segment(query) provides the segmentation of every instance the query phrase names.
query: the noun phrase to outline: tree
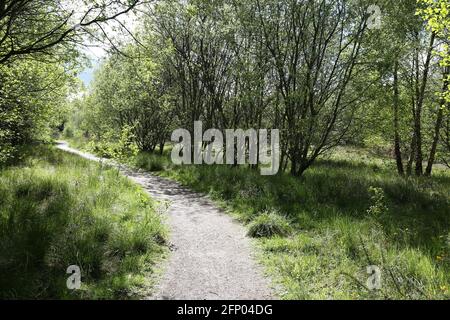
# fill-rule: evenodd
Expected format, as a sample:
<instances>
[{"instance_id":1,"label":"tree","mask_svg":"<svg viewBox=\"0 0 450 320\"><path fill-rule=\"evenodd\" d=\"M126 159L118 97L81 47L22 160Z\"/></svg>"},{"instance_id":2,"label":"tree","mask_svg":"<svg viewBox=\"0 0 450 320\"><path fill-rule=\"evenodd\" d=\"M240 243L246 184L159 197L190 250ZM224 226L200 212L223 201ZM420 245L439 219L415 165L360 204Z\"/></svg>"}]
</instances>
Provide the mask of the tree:
<instances>
[{"instance_id":1,"label":"tree","mask_svg":"<svg viewBox=\"0 0 450 320\"><path fill-rule=\"evenodd\" d=\"M397 171L400 175L407 174L423 175L422 163L424 158L423 151L429 148L433 154L433 134L429 134L433 129L436 117L440 118L433 109L437 101L433 92L440 90L441 86L439 79L439 61L433 55L434 50L440 46L442 41L436 34L426 29L422 19L416 15L418 5L415 0L410 0L399 3L386 2L382 3L383 21L382 27L375 37L371 37L366 44L366 50L370 53L365 55L364 63L370 63L372 71L379 80L372 97L376 104L366 103L364 109L370 112L375 108L376 121L374 133L392 141L392 154L396 161ZM361 117L367 121L367 114ZM382 106L389 106L388 110Z\"/></svg>"},{"instance_id":2,"label":"tree","mask_svg":"<svg viewBox=\"0 0 450 320\"><path fill-rule=\"evenodd\" d=\"M284 131L288 157L291 163L291 174L300 177L319 155L339 144L349 128L354 111L353 107L359 98L351 94L349 88L355 76L357 62L360 57L362 40L367 30L367 7L342 1L308 1L304 2L286 1L258 0L254 9L257 13L258 27L264 31L264 43L271 55L271 61L277 76L277 88L282 99L282 115L286 120Z\"/></svg>"},{"instance_id":3,"label":"tree","mask_svg":"<svg viewBox=\"0 0 450 320\"><path fill-rule=\"evenodd\" d=\"M172 100L170 94L170 88L166 86L156 52L130 45L122 50L129 56L127 57L117 54L112 55L101 67L95 77L92 87L92 91L85 101L86 107L84 111L90 115L84 132L97 140L105 139L109 140L118 139L123 129L129 130L139 149L143 151L154 151L158 145L162 151L166 140L170 138L170 133L173 115Z\"/></svg>"}]
</instances>

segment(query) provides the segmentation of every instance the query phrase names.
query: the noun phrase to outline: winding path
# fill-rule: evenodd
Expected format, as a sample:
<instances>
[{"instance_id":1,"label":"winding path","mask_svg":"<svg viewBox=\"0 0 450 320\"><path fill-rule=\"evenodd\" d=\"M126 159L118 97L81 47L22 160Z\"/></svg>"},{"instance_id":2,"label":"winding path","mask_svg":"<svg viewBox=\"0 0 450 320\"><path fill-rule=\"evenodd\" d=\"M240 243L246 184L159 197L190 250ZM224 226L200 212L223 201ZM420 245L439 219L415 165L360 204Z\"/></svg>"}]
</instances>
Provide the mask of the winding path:
<instances>
[{"instance_id":1,"label":"winding path","mask_svg":"<svg viewBox=\"0 0 450 320\"><path fill-rule=\"evenodd\" d=\"M187 190L176 182L149 174L144 172L121 168L122 173L140 185L154 198L161 201L169 201L168 222L171 233L171 254L164 268L164 272L156 288L155 295L147 299L190 299L194 300L229 299L258 300L275 298L274 292L271 288L269 279L263 276L262 268L255 262L250 239L246 237L245 229L213 204L206 196ZM93 161L101 161L102 159L69 147L66 142L58 142L58 148Z\"/></svg>"}]
</instances>

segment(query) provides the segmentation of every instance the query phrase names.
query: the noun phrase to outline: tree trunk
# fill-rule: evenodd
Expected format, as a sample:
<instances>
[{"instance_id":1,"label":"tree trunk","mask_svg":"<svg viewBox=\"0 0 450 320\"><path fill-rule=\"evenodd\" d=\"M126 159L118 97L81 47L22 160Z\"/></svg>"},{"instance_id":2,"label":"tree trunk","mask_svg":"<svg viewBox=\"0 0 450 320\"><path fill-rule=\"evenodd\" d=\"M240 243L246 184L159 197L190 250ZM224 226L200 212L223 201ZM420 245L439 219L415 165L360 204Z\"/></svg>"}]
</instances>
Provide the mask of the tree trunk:
<instances>
[{"instance_id":1,"label":"tree trunk","mask_svg":"<svg viewBox=\"0 0 450 320\"><path fill-rule=\"evenodd\" d=\"M399 130L399 98L398 75L398 61L395 61L394 68L394 82L393 86L394 92L394 99L393 103L394 111L394 149L397 167L398 175L404 175L404 170L400 145L401 145Z\"/></svg>"},{"instance_id":2,"label":"tree trunk","mask_svg":"<svg viewBox=\"0 0 450 320\"><path fill-rule=\"evenodd\" d=\"M414 127L416 140L415 155L415 172L416 176L421 176L423 173L423 166L422 161L423 163L422 145L421 124L421 111L417 111L417 114L415 120Z\"/></svg>"}]
</instances>

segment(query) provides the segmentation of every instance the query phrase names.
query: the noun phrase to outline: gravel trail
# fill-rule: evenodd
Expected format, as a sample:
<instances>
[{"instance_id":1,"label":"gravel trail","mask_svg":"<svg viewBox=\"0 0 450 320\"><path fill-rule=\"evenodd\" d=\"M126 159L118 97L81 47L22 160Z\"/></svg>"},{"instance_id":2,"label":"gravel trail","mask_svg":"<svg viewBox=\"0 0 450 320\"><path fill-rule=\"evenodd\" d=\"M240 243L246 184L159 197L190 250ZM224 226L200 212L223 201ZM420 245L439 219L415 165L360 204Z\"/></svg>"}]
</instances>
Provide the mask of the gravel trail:
<instances>
[{"instance_id":1,"label":"gravel trail","mask_svg":"<svg viewBox=\"0 0 450 320\"><path fill-rule=\"evenodd\" d=\"M204 300L225 299L262 300L275 298L274 291L271 287L270 280L263 275L262 268L254 260L251 241L246 235L245 228L236 222L213 204L206 196L190 191L176 182L144 172L121 168L122 173L143 187L155 200L166 201L170 205L167 211L168 221L170 232L171 254L163 267L164 271L155 290L155 295L147 299L181 299ZM101 161L102 159L69 147L66 142L58 142L58 149L73 153L90 160Z\"/></svg>"}]
</instances>

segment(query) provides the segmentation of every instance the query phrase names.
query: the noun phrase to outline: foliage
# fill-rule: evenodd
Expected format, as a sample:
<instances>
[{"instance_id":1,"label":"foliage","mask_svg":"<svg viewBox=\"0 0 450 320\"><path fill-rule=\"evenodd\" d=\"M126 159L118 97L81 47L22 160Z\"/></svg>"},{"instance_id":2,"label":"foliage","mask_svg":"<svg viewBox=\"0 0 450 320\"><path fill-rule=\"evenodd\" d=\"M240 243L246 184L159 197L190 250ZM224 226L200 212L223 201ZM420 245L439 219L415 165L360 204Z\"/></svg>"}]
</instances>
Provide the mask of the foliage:
<instances>
[{"instance_id":1,"label":"foliage","mask_svg":"<svg viewBox=\"0 0 450 320\"><path fill-rule=\"evenodd\" d=\"M8 0L0 5L0 190L0 222L1 232L0 271L15 276L0 279L1 286L15 289L1 292L4 297L43 297L110 298L134 295L131 288L141 284L144 272L161 252L164 235L150 200L114 172L49 150L25 160L20 155L26 146L37 140L47 141L63 130L65 137L102 156L171 177L218 200L246 224L263 249L264 261L286 288L286 298L439 299L449 297L450 270L449 235L450 180L440 163L450 165L450 113L449 0L359 0L355 1L333 0L296 1L284 0L229 1L219 0L164 0L142 4L136 30L129 41L117 43L101 25L108 24L113 32L130 31L115 18L135 8L139 1L82 1L67 5L57 0ZM193 123L201 119L204 129L280 128L281 168L279 176L261 177L254 166L173 166L164 148L173 129L181 127L193 133ZM112 48L97 71L91 87L84 91L73 79L82 60L76 46L94 39L107 41ZM85 286L78 297L60 288L65 276L60 270L76 259L87 273ZM364 285L367 264L378 264L386 275L383 290L371 291ZM382 15L380 28L371 28L369 5L379 5ZM69 9L79 3L78 14ZM28 279L38 279L27 287Z\"/></svg>"},{"instance_id":2,"label":"foliage","mask_svg":"<svg viewBox=\"0 0 450 320\"><path fill-rule=\"evenodd\" d=\"M127 44L120 49L126 56L114 54L102 65L90 92L83 101L81 110L87 120L81 133L99 142L101 133L112 127L119 130L126 125L133 127L134 140L141 151L154 152L158 146L162 149L172 130L181 126L193 133L193 121L203 120L204 129L255 128L276 128L281 130L281 169L299 177L320 157L339 145L349 143L368 146L397 158L399 174L430 175L436 157L445 141L439 138L443 126L435 93L441 90L437 77L441 65L431 54L436 46L443 42L424 27L423 21L415 14L419 7L416 0L407 0L400 5L381 0L377 2L383 13L381 29L368 29L367 1L320 1L298 2L263 0L254 2L236 1L231 5L224 1L192 1L188 3L174 0L165 0L146 8L148 15L139 21L145 31L135 34L136 44ZM423 169L424 156L428 154L428 167Z\"/></svg>"},{"instance_id":3,"label":"foliage","mask_svg":"<svg viewBox=\"0 0 450 320\"><path fill-rule=\"evenodd\" d=\"M49 140L52 129L56 126L61 129L67 92L68 80L73 77L78 65L80 56L78 45L87 39L87 35L99 39L94 33L103 29L102 24L115 22L118 17L134 8L139 1L79 1L74 4L56 0L31 1L27 0L7 0L0 3L0 165L14 161L19 147L24 144L37 139Z\"/></svg>"},{"instance_id":4,"label":"foliage","mask_svg":"<svg viewBox=\"0 0 450 320\"><path fill-rule=\"evenodd\" d=\"M450 65L450 51L449 46L450 36L450 32L449 28L450 24L450 3L445 0L419 0L418 2L422 5L416 12L427 21L428 28L437 34L446 41L443 45L442 49L440 49L438 53L442 57L441 64L443 66Z\"/></svg>"}]
</instances>

